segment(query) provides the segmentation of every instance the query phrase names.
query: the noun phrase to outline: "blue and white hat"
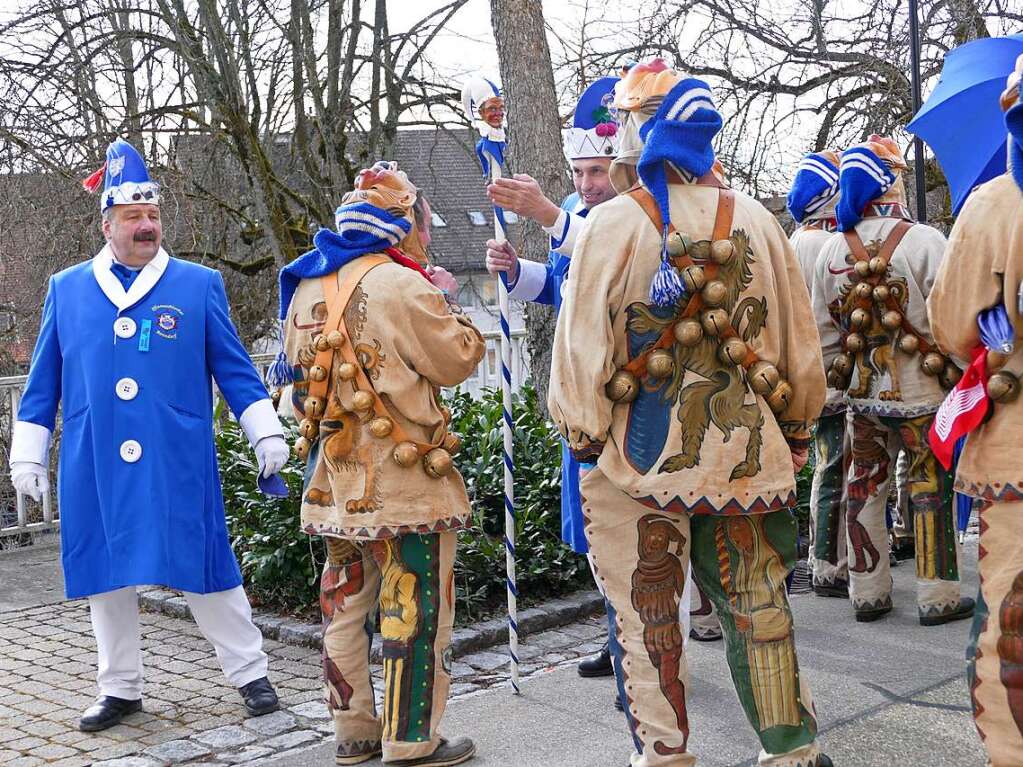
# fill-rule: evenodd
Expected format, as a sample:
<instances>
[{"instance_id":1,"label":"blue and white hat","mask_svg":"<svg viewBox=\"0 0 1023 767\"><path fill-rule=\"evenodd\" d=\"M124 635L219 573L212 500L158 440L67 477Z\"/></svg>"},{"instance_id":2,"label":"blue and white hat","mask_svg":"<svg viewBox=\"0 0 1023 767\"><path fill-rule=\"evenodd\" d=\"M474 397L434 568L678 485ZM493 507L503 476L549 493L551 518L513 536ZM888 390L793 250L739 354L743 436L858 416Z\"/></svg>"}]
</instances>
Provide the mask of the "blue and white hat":
<instances>
[{"instance_id":1,"label":"blue and white hat","mask_svg":"<svg viewBox=\"0 0 1023 767\"><path fill-rule=\"evenodd\" d=\"M620 79L616 77L604 77L593 82L585 90L577 103L574 114L572 127L565 130L563 136L563 150L568 161L601 157L614 159L618 152L620 135L617 122L610 112L609 105L614 100L614 88Z\"/></svg>"},{"instance_id":2,"label":"blue and white hat","mask_svg":"<svg viewBox=\"0 0 1023 767\"><path fill-rule=\"evenodd\" d=\"M504 124L499 128L488 124L480 115L480 108L488 101L494 98L503 98L501 88L491 80L479 74L474 74L467 79L462 90L462 101L463 109L467 117L482 137L495 141L505 141Z\"/></svg>"},{"instance_id":3,"label":"blue and white hat","mask_svg":"<svg viewBox=\"0 0 1023 767\"><path fill-rule=\"evenodd\" d=\"M830 152L813 153L806 155L800 163L787 198L787 208L797 223L801 223L829 205L839 193L839 171L837 154Z\"/></svg>"},{"instance_id":4,"label":"blue and white hat","mask_svg":"<svg viewBox=\"0 0 1023 767\"><path fill-rule=\"evenodd\" d=\"M839 230L844 232L853 229L861 219L868 204L887 193L895 183L897 176L888 163L872 150L869 142L845 150L841 156L839 180L840 199L836 210Z\"/></svg>"},{"instance_id":5,"label":"blue and white hat","mask_svg":"<svg viewBox=\"0 0 1023 767\"><path fill-rule=\"evenodd\" d=\"M642 125L639 132L644 142L643 150L636 167L639 177L657 202L663 220L661 264L651 287L651 301L660 306L673 306L685 293L678 271L669 263L666 246L670 215L667 174L669 164L687 180L694 181L711 170L715 157L711 142L722 126L722 119L715 107L709 85L701 80L689 78L678 82L664 98L655 115Z\"/></svg>"},{"instance_id":6,"label":"blue and white hat","mask_svg":"<svg viewBox=\"0 0 1023 767\"><path fill-rule=\"evenodd\" d=\"M143 203L159 205L159 184L151 180L144 160L139 152L129 143L122 139L117 139L108 146L104 165L82 182L84 188L91 193L99 190L101 182L103 187L100 199L100 208L103 213L114 205L122 205Z\"/></svg>"}]
</instances>

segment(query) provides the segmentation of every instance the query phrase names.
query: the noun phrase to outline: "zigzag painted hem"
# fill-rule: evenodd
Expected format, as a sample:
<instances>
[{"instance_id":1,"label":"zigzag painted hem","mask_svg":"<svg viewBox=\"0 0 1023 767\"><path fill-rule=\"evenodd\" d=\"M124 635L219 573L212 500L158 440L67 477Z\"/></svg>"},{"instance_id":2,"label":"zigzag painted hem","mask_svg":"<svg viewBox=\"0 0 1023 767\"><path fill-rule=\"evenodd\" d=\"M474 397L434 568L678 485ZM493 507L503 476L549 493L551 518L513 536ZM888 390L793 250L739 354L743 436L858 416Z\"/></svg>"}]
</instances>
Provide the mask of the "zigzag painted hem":
<instances>
[{"instance_id":1,"label":"zigzag painted hem","mask_svg":"<svg viewBox=\"0 0 1023 767\"><path fill-rule=\"evenodd\" d=\"M955 491L968 496L991 502L1018 502L1023 501L1023 491L1011 483L980 483L967 481L957 477L954 484Z\"/></svg>"},{"instance_id":2,"label":"zigzag painted hem","mask_svg":"<svg viewBox=\"0 0 1023 767\"><path fill-rule=\"evenodd\" d=\"M884 402L877 400L855 400L849 399L847 409L855 413L887 417L911 418L934 413L940 408L941 402L910 405L900 403Z\"/></svg>"},{"instance_id":3,"label":"zigzag painted hem","mask_svg":"<svg viewBox=\"0 0 1023 767\"><path fill-rule=\"evenodd\" d=\"M668 513L714 515L740 515L763 514L794 507L797 501L797 496L794 488L783 498L780 494L772 497L759 496L746 506L733 497L720 506L716 505L705 496L691 503L686 503L676 496L666 504L662 506L652 495L634 499L647 507Z\"/></svg>"},{"instance_id":4,"label":"zigzag painted hem","mask_svg":"<svg viewBox=\"0 0 1023 767\"><path fill-rule=\"evenodd\" d=\"M445 518L433 522L416 525L386 526L371 527L367 526L345 527L326 525L306 524L303 528L304 532L311 535L333 536L353 540L376 540L392 538L404 535L437 533L460 529L468 526L472 517L471 512L464 515Z\"/></svg>"}]
</instances>

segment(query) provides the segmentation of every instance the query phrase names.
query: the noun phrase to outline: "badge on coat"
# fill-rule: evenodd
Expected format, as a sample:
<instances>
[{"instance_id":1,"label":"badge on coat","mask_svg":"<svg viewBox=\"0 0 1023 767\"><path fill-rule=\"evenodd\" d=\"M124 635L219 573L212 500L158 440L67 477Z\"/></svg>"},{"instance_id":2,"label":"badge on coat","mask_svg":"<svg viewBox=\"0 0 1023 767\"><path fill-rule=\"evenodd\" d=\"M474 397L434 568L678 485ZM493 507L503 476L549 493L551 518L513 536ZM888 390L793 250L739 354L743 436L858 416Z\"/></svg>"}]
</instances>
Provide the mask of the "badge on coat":
<instances>
[{"instance_id":1,"label":"badge on coat","mask_svg":"<svg viewBox=\"0 0 1023 767\"><path fill-rule=\"evenodd\" d=\"M157 305L152 307L156 322L156 334L163 338L172 340L177 338L177 335L184 312L178 307L171 305Z\"/></svg>"}]
</instances>

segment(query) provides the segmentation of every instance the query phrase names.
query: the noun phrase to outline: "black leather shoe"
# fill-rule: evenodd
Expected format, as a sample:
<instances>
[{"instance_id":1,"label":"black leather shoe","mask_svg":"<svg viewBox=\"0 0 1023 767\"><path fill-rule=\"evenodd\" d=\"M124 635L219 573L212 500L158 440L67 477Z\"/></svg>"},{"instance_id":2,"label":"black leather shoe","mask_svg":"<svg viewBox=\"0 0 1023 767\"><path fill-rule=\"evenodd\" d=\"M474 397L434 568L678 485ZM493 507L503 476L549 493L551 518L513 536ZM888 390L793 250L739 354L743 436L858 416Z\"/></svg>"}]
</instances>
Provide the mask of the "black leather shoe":
<instances>
[{"instance_id":1,"label":"black leather shoe","mask_svg":"<svg viewBox=\"0 0 1023 767\"><path fill-rule=\"evenodd\" d=\"M586 678L614 676L614 671L607 642L603 647L598 654L587 659L579 663L577 669L580 676Z\"/></svg>"},{"instance_id":2,"label":"black leather shoe","mask_svg":"<svg viewBox=\"0 0 1023 767\"><path fill-rule=\"evenodd\" d=\"M142 710L142 699L129 700L111 696L100 696L97 701L84 712L80 720L79 729L84 732L94 732L101 731L119 724L125 716Z\"/></svg>"},{"instance_id":3,"label":"black leather shoe","mask_svg":"<svg viewBox=\"0 0 1023 767\"><path fill-rule=\"evenodd\" d=\"M839 598L848 598L848 583L843 580L837 580L832 583L814 583L812 587L815 594L819 596Z\"/></svg>"},{"instance_id":4,"label":"black leather shoe","mask_svg":"<svg viewBox=\"0 0 1023 767\"><path fill-rule=\"evenodd\" d=\"M959 605L953 611L949 612L933 614L920 614L919 619L921 626L935 626L971 617L974 613L975 605L974 599L968 597L960 598Z\"/></svg>"},{"instance_id":5,"label":"black leather shoe","mask_svg":"<svg viewBox=\"0 0 1023 767\"><path fill-rule=\"evenodd\" d=\"M451 767L468 761L475 756L476 748L472 740L463 737L450 741L442 738L438 747L430 756L395 761L387 763L389 767Z\"/></svg>"},{"instance_id":6,"label":"black leather shoe","mask_svg":"<svg viewBox=\"0 0 1023 767\"><path fill-rule=\"evenodd\" d=\"M833 762L829 757L821 753L818 758L816 767L834 767Z\"/></svg>"},{"instance_id":7,"label":"black leather shoe","mask_svg":"<svg viewBox=\"0 0 1023 767\"><path fill-rule=\"evenodd\" d=\"M266 677L262 677L239 688L239 692L244 702L245 707L249 714L254 717L261 716L279 709L279 700L276 692Z\"/></svg>"},{"instance_id":8,"label":"black leather shoe","mask_svg":"<svg viewBox=\"0 0 1023 767\"><path fill-rule=\"evenodd\" d=\"M620 695L616 694L614 704L615 709L619 711L624 712L624 708L621 699Z\"/></svg>"}]
</instances>

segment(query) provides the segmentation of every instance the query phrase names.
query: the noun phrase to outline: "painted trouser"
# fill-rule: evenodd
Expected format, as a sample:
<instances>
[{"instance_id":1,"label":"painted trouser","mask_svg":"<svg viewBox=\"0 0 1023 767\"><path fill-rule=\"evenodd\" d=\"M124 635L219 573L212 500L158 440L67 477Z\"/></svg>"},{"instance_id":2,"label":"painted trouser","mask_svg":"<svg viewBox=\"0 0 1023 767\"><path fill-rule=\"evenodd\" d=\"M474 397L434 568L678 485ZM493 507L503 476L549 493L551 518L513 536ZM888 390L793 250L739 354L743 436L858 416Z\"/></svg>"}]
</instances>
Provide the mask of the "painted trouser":
<instances>
[{"instance_id":1,"label":"painted trouser","mask_svg":"<svg viewBox=\"0 0 1023 767\"><path fill-rule=\"evenodd\" d=\"M852 438L852 463L849 469L847 522L850 598L855 611L872 611L891 606L892 582L890 572L889 543L885 521L885 510L892 473L900 448L910 457L907 478L910 508L913 514L916 535L917 600L920 617L941 615L957 609L960 597L958 562L959 548L956 534L951 474L943 469L930 450L926 437L934 415L905 418L887 417L849 412L849 421Z\"/></svg>"},{"instance_id":2,"label":"painted trouser","mask_svg":"<svg viewBox=\"0 0 1023 767\"><path fill-rule=\"evenodd\" d=\"M328 557L321 579L321 607L324 621L323 668L327 703L334 719L338 757L370 753L382 746L384 762L427 756L439 746L438 726L445 709L449 691L450 644L454 613L453 572L456 544L455 531L432 534L411 534L375 541L353 541L327 537ZM369 665L374 615L379 607L384 681L383 712L377 713Z\"/></svg>"},{"instance_id":3,"label":"painted trouser","mask_svg":"<svg viewBox=\"0 0 1023 767\"><path fill-rule=\"evenodd\" d=\"M688 675L682 635L678 623L678 609L691 553L694 578L715 605L725 637L726 654L740 702L763 747L758 763L775 767L815 767L819 752L815 739L817 726L809 688L800 680L785 581L796 559L796 522L787 510L760 515L723 517L675 515L652 511L612 485L598 468L588 473L581 481L586 533L598 576L608 598L611 645L619 691L637 752L631 758L632 767L691 767L697 760L687 751L688 727L685 692Z\"/></svg>"},{"instance_id":4,"label":"painted trouser","mask_svg":"<svg viewBox=\"0 0 1023 767\"><path fill-rule=\"evenodd\" d=\"M985 500L981 502L979 514L980 535L978 564L980 589L967 656L969 680L976 726L987 750L992 767L1016 767L1023 764L1023 497L1010 502Z\"/></svg>"},{"instance_id":5,"label":"painted trouser","mask_svg":"<svg viewBox=\"0 0 1023 767\"><path fill-rule=\"evenodd\" d=\"M846 581L848 577L847 546L845 529L847 501L845 491L845 481L850 453L845 411L819 417L814 443L816 463L811 487L810 510L810 541L809 563L815 585L832 585L839 581Z\"/></svg>"}]
</instances>

